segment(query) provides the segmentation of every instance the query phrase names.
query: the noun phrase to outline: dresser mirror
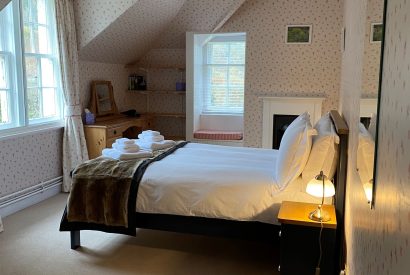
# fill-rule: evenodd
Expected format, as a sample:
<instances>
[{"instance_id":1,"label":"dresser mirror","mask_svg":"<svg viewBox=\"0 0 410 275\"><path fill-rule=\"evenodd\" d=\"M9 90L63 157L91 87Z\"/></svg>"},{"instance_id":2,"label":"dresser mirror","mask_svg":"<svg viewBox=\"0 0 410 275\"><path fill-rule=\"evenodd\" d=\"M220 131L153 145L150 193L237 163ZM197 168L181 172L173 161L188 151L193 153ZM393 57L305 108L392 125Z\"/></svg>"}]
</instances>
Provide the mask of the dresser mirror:
<instances>
[{"instance_id":1,"label":"dresser mirror","mask_svg":"<svg viewBox=\"0 0 410 275\"><path fill-rule=\"evenodd\" d=\"M90 111L98 117L117 114L118 112L115 102L113 94L113 87L110 81L92 81L91 86L91 94L89 107Z\"/></svg>"},{"instance_id":2,"label":"dresser mirror","mask_svg":"<svg viewBox=\"0 0 410 275\"><path fill-rule=\"evenodd\" d=\"M384 34L383 30L384 22L384 10L385 0L368 0L367 5L367 14L366 19L362 82L362 93L360 103L360 112L359 133L357 155L357 169L361 184L362 184L367 202L372 209L374 205L374 196L376 184L375 179L376 171L375 167L377 155L377 141L379 105L381 92L381 78Z\"/></svg>"}]
</instances>

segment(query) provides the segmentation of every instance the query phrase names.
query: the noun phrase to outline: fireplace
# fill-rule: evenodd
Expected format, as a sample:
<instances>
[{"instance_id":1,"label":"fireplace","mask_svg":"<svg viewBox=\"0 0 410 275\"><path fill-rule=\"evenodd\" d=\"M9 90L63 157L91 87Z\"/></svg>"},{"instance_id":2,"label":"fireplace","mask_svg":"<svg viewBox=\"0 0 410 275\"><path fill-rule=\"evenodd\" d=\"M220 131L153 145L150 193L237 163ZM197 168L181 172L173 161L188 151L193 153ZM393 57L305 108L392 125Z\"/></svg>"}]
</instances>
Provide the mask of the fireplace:
<instances>
[{"instance_id":1,"label":"fireplace","mask_svg":"<svg viewBox=\"0 0 410 275\"><path fill-rule=\"evenodd\" d=\"M273 115L273 129L272 138L273 136L272 143L272 149L279 149L280 143L284 134L284 133L287 128L293 121L297 116L298 115L288 115L277 114Z\"/></svg>"},{"instance_id":2,"label":"fireplace","mask_svg":"<svg viewBox=\"0 0 410 275\"><path fill-rule=\"evenodd\" d=\"M288 125L292 122L294 118L306 111L310 113L312 125L313 124L320 119L322 112L322 103L325 98L321 97L309 97L311 98L303 97L260 97L263 101L263 108L262 141L262 148L279 148L280 141L287 124ZM276 119L283 120L281 116L288 117L283 124L281 121L279 124L274 122L276 117ZM275 127L278 127L278 137L274 137Z\"/></svg>"}]
</instances>

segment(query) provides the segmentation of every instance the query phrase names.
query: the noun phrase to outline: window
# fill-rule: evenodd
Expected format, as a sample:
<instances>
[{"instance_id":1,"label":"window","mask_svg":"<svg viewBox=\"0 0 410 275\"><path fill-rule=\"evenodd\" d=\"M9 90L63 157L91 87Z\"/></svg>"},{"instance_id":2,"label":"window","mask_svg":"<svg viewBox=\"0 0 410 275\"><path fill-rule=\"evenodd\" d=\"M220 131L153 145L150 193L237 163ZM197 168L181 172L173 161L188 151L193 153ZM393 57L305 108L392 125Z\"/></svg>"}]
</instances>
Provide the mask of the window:
<instances>
[{"instance_id":1,"label":"window","mask_svg":"<svg viewBox=\"0 0 410 275\"><path fill-rule=\"evenodd\" d=\"M228 35L216 36L204 45L204 63L205 69L203 70L204 76L204 90L203 113L243 113L244 97L245 56L245 48L246 46L244 34Z\"/></svg>"},{"instance_id":2,"label":"window","mask_svg":"<svg viewBox=\"0 0 410 275\"><path fill-rule=\"evenodd\" d=\"M54 4L53 0L12 0L0 13L0 129L19 127L59 120L62 118L62 97L58 53Z\"/></svg>"}]
</instances>

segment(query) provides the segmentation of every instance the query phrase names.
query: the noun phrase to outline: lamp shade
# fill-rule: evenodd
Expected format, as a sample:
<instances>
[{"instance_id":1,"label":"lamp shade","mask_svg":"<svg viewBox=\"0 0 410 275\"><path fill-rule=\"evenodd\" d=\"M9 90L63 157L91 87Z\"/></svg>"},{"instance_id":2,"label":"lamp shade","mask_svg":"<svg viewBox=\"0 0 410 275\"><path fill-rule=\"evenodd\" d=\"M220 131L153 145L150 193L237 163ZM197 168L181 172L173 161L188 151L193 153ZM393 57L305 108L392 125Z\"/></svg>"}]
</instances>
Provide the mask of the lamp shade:
<instances>
[{"instance_id":1,"label":"lamp shade","mask_svg":"<svg viewBox=\"0 0 410 275\"><path fill-rule=\"evenodd\" d=\"M323 176L324 178L324 193L323 190L323 179L320 177L316 177L308 182L306 189L306 192L311 195L317 197L322 197L322 196L326 197L330 197L334 195L335 193L335 189L333 184L327 177Z\"/></svg>"}]
</instances>

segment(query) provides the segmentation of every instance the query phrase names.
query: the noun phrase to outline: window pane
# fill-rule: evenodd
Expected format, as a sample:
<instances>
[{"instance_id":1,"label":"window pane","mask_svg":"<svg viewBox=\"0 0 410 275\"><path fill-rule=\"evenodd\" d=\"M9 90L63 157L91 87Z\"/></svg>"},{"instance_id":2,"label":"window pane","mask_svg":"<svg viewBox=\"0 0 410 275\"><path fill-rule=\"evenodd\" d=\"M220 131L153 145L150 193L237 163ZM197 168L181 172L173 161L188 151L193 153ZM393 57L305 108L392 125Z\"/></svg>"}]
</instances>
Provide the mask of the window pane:
<instances>
[{"instance_id":1,"label":"window pane","mask_svg":"<svg viewBox=\"0 0 410 275\"><path fill-rule=\"evenodd\" d=\"M243 112L244 98L245 57L246 42L242 40L237 40L238 38L230 36L224 37L217 37L220 41L207 42L206 61L207 65L206 76L206 84L204 98L205 98L203 111L217 112L238 113Z\"/></svg>"},{"instance_id":2,"label":"window pane","mask_svg":"<svg viewBox=\"0 0 410 275\"><path fill-rule=\"evenodd\" d=\"M30 88L39 87L39 75L40 77L39 68L38 59L34 57L27 57L25 58L26 70L26 74L27 88Z\"/></svg>"},{"instance_id":3,"label":"window pane","mask_svg":"<svg viewBox=\"0 0 410 275\"><path fill-rule=\"evenodd\" d=\"M50 117L55 116L57 115L56 100L56 93L55 89L51 88L45 88L44 87L42 96L43 102L43 116L46 117Z\"/></svg>"},{"instance_id":4,"label":"window pane","mask_svg":"<svg viewBox=\"0 0 410 275\"><path fill-rule=\"evenodd\" d=\"M35 25L24 24L24 31L23 35L24 39L24 51L27 53L38 53L39 51L39 42L38 31L38 27Z\"/></svg>"},{"instance_id":5,"label":"window pane","mask_svg":"<svg viewBox=\"0 0 410 275\"><path fill-rule=\"evenodd\" d=\"M0 56L0 89L7 89L8 84L7 77L6 57L1 55Z\"/></svg>"},{"instance_id":6,"label":"window pane","mask_svg":"<svg viewBox=\"0 0 410 275\"><path fill-rule=\"evenodd\" d=\"M37 22L40 24L47 24L46 9L45 4L45 0L37 0L37 4L36 8L37 12Z\"/></svg>"},{"instance_id":7,"label":"window pane","mask_svg":"<svg viewBox=\"0 0 410 275\"><path fill-rule=\"evenodd\" d=\"M218 107L223 107L225 104L225 99L227 90L226 88L216 87L212 87L211 90L211 107L217 108Z\"/></svg>"},{"instance_id":8,"label":"window pane","mask_svg":"<svg viewBox=\"0 0 410 275\"><path fill-rule=\"evenodd\" d=\"M10 52L14 51L14 31L13 16L12 2L11 2L1 10L0 11L0 51Z\"/></svg>"},{"instance_id":9,"label":"window pane","mask_svg":"<svg viewBox=\"0 0 410 275\"><path fill-rule=\"evenodd\" d=\"M241 88L237 89L230 89L229 94L227 101L228 106L238 108L242 108L244 103L243 90L244 89Z\"/></svg>"},{"instance_id":10,"label":"window pane","mask_svg":"<svg viewBox=\"0 0 410 275\"><path fill-rule=\"evenodd\" d=\"M41 118L40 96L39 89L35 88L34 88L28 88L27 91L27 103L28 115L29 119Z\"/></svg>"},{"instance_id":11,"label":"window pane","mask_svg":"<svg viewBox=\"0 0 410 275\"><path fill-rule=\"evenodd\" d=\"M210 85L227 85L228 83L228 67L212 66L210 69L210 76L209 74L210 80Z\"/></svg>"},{"instance_id":12,"label":"window pane","mask_svg":"<svg viewBox=\"0 0 410 275\"><path fill-rule=\"evenodd\" d=\"M208 57L208 64L228 64L229 60L229 48L228 44L224 43L210 43Z\"/></svg>"},{"instance_id":13,"label":"window pane","mask_svg":"<svg viewBox=\"0 0 410 275\"><path fill-rule=\"evenodd\" d=\"M51 50L49 46L49 41L48 30L46 27L42 26L38 26L38 40L37 40L39 44L38 47L39 53L46 54L51 54Z\"/></svg>"},{"instance_id":14,"label":"window pane","mask_svg":"<svg viewBox=\"0 0 410 275\"><path fill-rule=\"evenodd\" d=\"M54 72L54 65L51 59L45 58L41 58L41 86L44 87L56 87L55 83Z\"/></svg>"},{"instance_id":15,"label":"window pane","mask_svg":"<svg viewBox=\"0 0 410 275\"><path fill-rule=\"evenodd\" d=\"M229 70L229 85L235 85L244 86L244 67L240 66L231 66Z\"/></svg>"},{"instance_id":16,"label":"window pane","mask_svg":"<svg viewBox=\"0 0 410 275\"><path fill-rule=\"evenodd\" d=\"M230 64L245 64L245 43L243 42L234 42L230 43Z\"/></svg>"},{"instance_id":17,"label":"window pane","mask_svg":"<svg viewBox=\"0 0 410 275\"><path fill-rule=\"evenodd\" d=\"M31 22L32 20L31 21L30 8L30 4L31 0L23 0L22 2L22 6L23 16L24 22Z\"/></svg>"},{"instance_id":18,"label":"window pane","mask_svg":"<svg viewBox=\"0 0 410 275\"><path fill-rule=\"evenodd\" d=\"M9 123L11 122L10 118L9 103L7 91L3 90L0 90L0 127L2 123L3 124Z\"/></svg>"}]
</instances>

